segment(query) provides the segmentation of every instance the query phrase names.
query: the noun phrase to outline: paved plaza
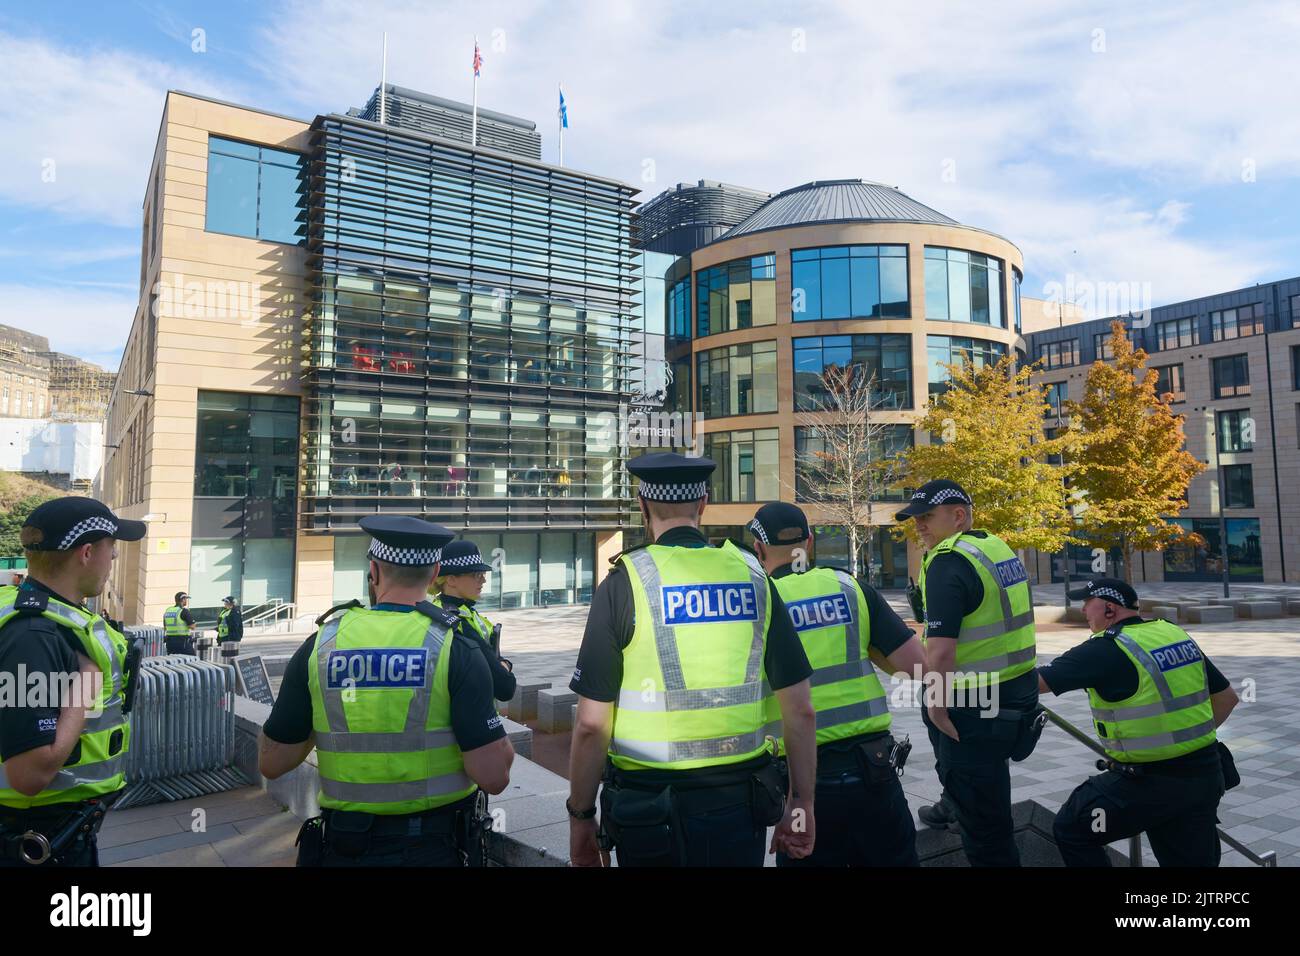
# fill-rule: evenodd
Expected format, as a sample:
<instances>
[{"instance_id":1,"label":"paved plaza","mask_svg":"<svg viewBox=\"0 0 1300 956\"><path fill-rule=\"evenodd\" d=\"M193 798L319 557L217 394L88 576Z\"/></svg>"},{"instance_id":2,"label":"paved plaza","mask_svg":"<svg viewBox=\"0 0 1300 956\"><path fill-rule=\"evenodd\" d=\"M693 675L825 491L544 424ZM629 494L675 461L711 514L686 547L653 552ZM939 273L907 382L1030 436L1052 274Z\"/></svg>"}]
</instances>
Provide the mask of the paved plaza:
<instances>
[{"instance_id":1,"label":"paved plaza","mask_svg":"<svg viewBox=\"0 0 1300 956\"><path fill-rule=\"evenodd\" d=\"M1229 833L1258 852L1276 850L1280 866L1300 866L1300 724L1295 723L1293 702L1300 696L1300 616L1215 625L1184 625L1244 698L1220 733L1233 751L1244 783L1224 796L1218 815ZM233 793L110 813L103 832L101 858L106 865L173 864L210 865L291 864L298 822L258 789L248 788ZM503 626L502 650L514 663L520 682L548 682L557 688L567 688L587 614L585 606L501 611L490 615ZM1033 756L1013 767L1013 798L1032 798L1054 811L1094 768L1095 754L1049 723ZM918 706L896 706L914 697L909 688L887 685L894 703L895 734L910 734L914 747L903 782L913 812L938 798L939 787ZM1088 637L1083 625L1049 624L1038 627L1039 658L1048 660ZM1222 597L1217 585L1144 585L1142 596L1166 600ZM1086 693L1077 692L1043 702L1082 730L1090 728ZM279 635L245 640L245 650L273 657L291 654L306 635ZM549 766L562 771L567 740L537 734L533 752ZM1232 598L1296 595L1296 588L1234 585ZM207 810L206 832L194 832L192 810L198 806ZM1224 850L1223 865L1250 865L1237 851ZM908 614L901 594L889 594L891 602L901 614ZM1040 599L1057 600L1059 585L1036 595ZM1147 864L1156 863L1146 846Z\"/></svg>"}]
</instances>

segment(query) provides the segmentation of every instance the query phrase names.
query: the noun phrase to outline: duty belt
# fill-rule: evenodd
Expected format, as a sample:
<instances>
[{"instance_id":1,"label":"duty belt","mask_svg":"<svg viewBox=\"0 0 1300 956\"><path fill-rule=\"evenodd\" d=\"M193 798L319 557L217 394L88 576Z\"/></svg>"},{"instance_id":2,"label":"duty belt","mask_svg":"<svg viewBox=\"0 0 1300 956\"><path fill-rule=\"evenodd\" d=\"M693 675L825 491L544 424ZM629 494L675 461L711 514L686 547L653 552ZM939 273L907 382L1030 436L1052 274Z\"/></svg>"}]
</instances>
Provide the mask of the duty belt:
<instances>
[{"instance_id":1,"label":"duty belt","mask_svg":"<svg viewBox=\"0 0 1300 956\"><path fill-rule=\"evenodd\" d=\"M12 808L0 808L0 856L33 865L40 865L59 857L69 850L78 838L92 839L98 830L108 809L117 797L116 793L107 796L81 801L68 807L44 807L19 810Z\"/></svg>"}]
</instances>

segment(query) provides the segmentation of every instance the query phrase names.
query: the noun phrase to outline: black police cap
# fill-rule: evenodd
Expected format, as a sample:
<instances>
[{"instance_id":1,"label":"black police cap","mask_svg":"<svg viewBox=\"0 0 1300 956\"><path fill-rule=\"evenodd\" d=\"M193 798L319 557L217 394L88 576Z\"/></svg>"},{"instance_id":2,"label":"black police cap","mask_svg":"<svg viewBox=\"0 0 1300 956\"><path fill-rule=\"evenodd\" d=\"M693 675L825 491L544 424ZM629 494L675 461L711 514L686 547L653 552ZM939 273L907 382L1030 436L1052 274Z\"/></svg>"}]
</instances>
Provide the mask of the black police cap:
<instances>
[{"instance_id":1,"label":"black police cap","mask_svg":"<svg viewBox=\"0 0 1300 956\"><path fill-rule=\"evenodd\" d=\"M462 539L451 542L442 549L441 564L441 573L445 575L465 574L480 572L489 572L493 569L483 561L479 548L474 542Z\"/></svg>"},{"instance_id":2,"label":"black police cap","mask_svg":"<svg viewBox=\"0 0 1300 956\"><path fill-rule=\"evenodd\" d=\"M651 501L674 502L697 501L707 496L707 480L717 466L712 459L701 457L692 457L670 452L659 452L644 455L627 463L628 472L640 479L639 496Z\"/></svg>"},{"instance_id":3,"label":"black police cap","mask_svg":"<svg viewBox=\"0 0 1300 956\"><path fill-rule=\"evenodd\" d=\"M455 533L440 525L417 518L405 516L374 515L362 518L358 525L373 538L367 555L372 559L402 566L429 566L439 563L441 549L455 538Z\"/></svg>"},{"instance_id":4,"label":"black police cap","mask_svg":"<svg viewBox=\"0 0 1300 956\"><path fill-rule=\"evenodd\" d=\"M809 537L810 531L806 516L802 509L793 504L785 502L772 502L762 506L748 525L757 540L769 545L787 545L801 543Z\"/></svg>"},{"instance_id":5,"label":"black police cap","mask_svg":"<svg viewBox=\"0 0 1300 956\"><path fill-rule=\"evenodd\" d=\"M40 540L23 546L29 551L64 551L106 538L130 542L142 539L147 529L144 522L119 518L104 504L96 499L77 496L67 496L43 503L31 512L22 526L40 531Z\"/></svg>"},{"instance_id":6,"label":"black police cap","mask_svg":"<svg viewBox=\"0 0 1300 956\"><path fill-rule=\"evenodd\" d=\"M1068 598L1082 600L1094 597L1101 598L1131 610L1139 610L1138 596L1134 588L1120 579L1103 577L1088 581L1084 586L1068 591Z\"/></svg>"},{"instance_id":7,"label":"black police cap","mask_svg":"<svg viewBox=\"0 0 1300 956\"><path fill-rule=\"evenodd\" d=\"M957 482L946 479L936 479L923 485L914 492L909 504L895 514L895 520L905 520L927 512L937 506L945 504L958 504L973 505L971 498Z\"/></svg>"}]
</instances>

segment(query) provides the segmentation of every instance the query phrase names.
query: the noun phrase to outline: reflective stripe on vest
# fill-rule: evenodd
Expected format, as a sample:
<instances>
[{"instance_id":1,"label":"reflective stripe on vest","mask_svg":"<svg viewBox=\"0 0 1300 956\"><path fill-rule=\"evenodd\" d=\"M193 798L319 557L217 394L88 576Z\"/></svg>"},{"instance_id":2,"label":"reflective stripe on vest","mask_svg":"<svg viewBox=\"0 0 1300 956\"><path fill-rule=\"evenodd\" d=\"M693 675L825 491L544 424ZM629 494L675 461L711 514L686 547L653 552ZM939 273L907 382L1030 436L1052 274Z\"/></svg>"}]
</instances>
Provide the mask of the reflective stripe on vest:
<instances>
[{"instance_id":1,"label":"reflective stripe on vest","mask_svg":"<svg viewBox=\"0 0 1300 956\"><path fill-rule=\"evenodd\" d=\"M358 614L367 615L375 612L354 610L328 621L320 630L314 650L318 699L327 727L314 727L317 748L324 760L318 760L322 800L369 806L372 813L404 813L434 808L473 791L475 785L460 766L459 750L455 749L455 770L410 780L341 780L334 776L330 758L335 755L414 755L413 765L425 762L421 753L458 746L451 726L427 728L433 696L439 692L439 675L444 666L443 648L452 638L452 632L429 621L421 644L403 649L425 651L426 686L412 689L402 731L351 731L346 708L345 694L354 697L367 691L351 686L330 687L327 670L331 648L335 647L341 625ZM364 775L367 764L358 762L358 772Z\"/></svg>"},{"instance_id":2,"label":"reflective stripe on vest","mask_svg":"<svg viewBox=\"0 0 1300 956\"><path fill-rule=\"evenodd\" d=\"M741 559L754 596L754 613L742 679L738 684L707 688L689 688L684 674L677 627L729 626L738 630L743 621L713 622L705 620L668 625L663 604L663 574L649 549L639 549L623 556L636 598L644 601L650 620L637 620L633 640L652 639L662 688L645 689L641 681L650 675L632 674L626 663L629 648L625 650L624 682L616 708L610 753L616 765L627 768L646 763L680 770L685 763L701 766L730 762L755 755L765 747L763 656L770 614L767 577L756 557L726 544L720 549L662 549L666 551L700 552L683 556L684 561L696 560L706 555L719 561ZM742 724L737 733L695 737L693 733L680 740L646 740L657 724L666 735L670 725L669 714L699 715L699 727L718 726L711 716L726 708L742 708L750 706L750 715L730 715L729 719ZM665 714L663 719L630 720L630 714ZM743 582L713 582L738 585Z\"/></svg>"},{"instance_id":3,"label":"reflective stripe on vest","mask_svg":"<svg viewBox=\"0 0 1300 956\"><path fill-rule=\"evenodd\" d=\"M181 610L179 606L173 605L164 612L164 630L165 636L188 636L190 632L189 626L184 621L181 616Z\"/></svg>"},{"instance_id":4,"label":"reflective stripe on vest","mask_svg":"<svg viewBox=\"0 0 1300 956\"><path fill-rule=\"evenodd\" d=\"M76 633L82 645L82 652L98 665L102 686L93 709L86 709L86 719L79 740L82 762L61 768L41 792L27 797L11 787L0 762L0 805L23 808L71 802L116 791L124 784L124 758L129 745L130 726L122 711L124 682L125 638L119 635L121 647L115 642L106 622L100 617L50 597L41 616L67 626ZM15 604L18 588L0 588L0 629L17 615ZM114 736L118 736L118 752L109 755Z\"/></svg>"},{"instance_id":5,"label":"reflective stripe on vest","mask_svg":"<svg viewBox=\"0 0 1300 956\"><path fill-rule=\"evenodd\" d=\"M230 613L230 609L223 608L219 613L217 623L217 631L218 637L226 637L229 633L229 628L228 617Z\"/></svg>"},{"instance_id":6,"label":"reflective stripe on vest","mask_svg":"<svg viewBox=\"0 0 1300 956\"><path fill-rule=\"evenodd\" d=\"M940 553L959 553L970 562L983 586L984 596L979 607L962 618L956 644L955 687L968 689L1007 681L1032 670L1036 657L1032 595L1023 564L1005 542L993 535L978 539L959 533L940 543L925 556L921 572L921 587L924 596L926 572L934 557ZM1024 576L1005 585L1003 572L1010 565L1012 571ZM1024 591L1013 594L1011 589L1024 584Z\"/></svg>"},{"instance_id":7,"label":"reflective stripe on vest","mask_svg":"<svg viewBox=\"0 0 1300 956\"><path fill-rule=\"evenodd\" d=\"M837 629L842 632L842 643L833 655L845 660L814 667L810 680L813 706L816 712L817 744L821 744L887 729L891 723L885 692L870 661L870 623L865 596L852 576L837 569L814 569L774 579L777 589L788 606L831 597L838 591L846 603L850 621L799 627L800 621L793 621L810 661L825 660L828 636L833 640ZM778 738L781 749L783 725L775 695L768 697L768 731ZM841 686L846 681L857 681L857 684Z\"/></svg>"},{"instance_id":8,"label":"reflective stripe on vest","mask_svg":"<svg viewBox=\"0 0 1300 956\"><path fill-rule=\"evenodd\" d=\"M1182 629L1161 619L1116 629L1109 633L1136 667L1139 681L1137 690L1127 701L1111 703L1101 698L1093 687L1088 690L1094 725L1099 741L1114 761L1138 763L1168 759L1201 749L1217 740L1206 670L1198 646ZM1153 655L1167 647L1181 647L1188 644L1197 651L1194 658L1185 652L1164 671ZM1171 676L1177 687L1171 686Z\"/></svg>"}]
</instances>

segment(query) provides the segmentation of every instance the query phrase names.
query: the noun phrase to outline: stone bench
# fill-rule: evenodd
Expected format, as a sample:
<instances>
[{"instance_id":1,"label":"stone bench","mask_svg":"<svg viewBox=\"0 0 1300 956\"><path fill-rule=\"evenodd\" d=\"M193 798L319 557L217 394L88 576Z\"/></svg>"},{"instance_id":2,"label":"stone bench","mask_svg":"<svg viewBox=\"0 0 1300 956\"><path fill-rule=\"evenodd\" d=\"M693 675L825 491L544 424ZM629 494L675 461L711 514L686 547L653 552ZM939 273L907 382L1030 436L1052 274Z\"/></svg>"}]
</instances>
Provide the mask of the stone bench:
<instances>
[{"instance_id":1,"label":"stone bench","mask_svg":"<svg viewBox=\"0 0 1300 956\"><path fill-rule=\"evenodd\" d=\"M1241 602L1236 608L1238 615L1247 618L1257 619L1281 617L1283 613L1281 601L1272 600L1258 600L1254 601Z\"/></svg>"},{"instance_id":2,"label":"stone bench","mask_svg":"<svg viewBox=\"0 0 1300 956\"><path fill-rule=\"evenodd\" d=\"M539 691L537 697L537 730L544 733L563 733L571 730L573 726L573 717L577 700L577 694L567 690L547 688Z\"/></svg>"},{"instance_id":3,"label":"stone bench","mask_svg":"<svg viewBox=\"0 0 1300 956\"><path fill-rule=\"evenodd\" d=\"M516 753L520 756L531 759L532 753L532 743L533 731L529 727L503 716L503 726Z\"/></svg>"},{"instance_id":4,"label":"stone bench","mask_svg":"<svg viewBox=\"0 0 1300 956\"><path fill-rule=\"evenodd\" d=\"M1284 606L1285 610L1288 615L1300 615L1300 597L1286 597Z\"/></svg>"},{"instance_id":5,"label":"stone bench","mask_svg":"<svg viewBox=\"0 0 1300 956\"><path fill-rule=\"evenodd\" d=\"M1154 617L1163 619L1172 623L1177 623L1179 619L1179 610L1177 606L1170 606L1153 604L1143 609Z\"/></svg>"},{"instance_id":6,"label":"stone bench","mask_svg":"<svg viewBox=\"0 0 1300 956\"><path fill-rule=\"evenodd\" d=\"M1191 623L1223 623L1232 622L1235 618L1235 612L1231 606L1217 605L1202 605L1189 608L1187 612L1187 620Z\"/></svg>"},{"instance_id":7,"label":"stone bench","mask_svg":"<svg viewBox=\"0 0 1300 956\"><path fill-rule=\"evenodd\" d=\"M504 715L515 721L522 722L536 719L538 715L538 693L542 690L551 688L552 684L548 682L520 683L516 685L514 696L505 704Z\"/></svg>"}]
</instances>

